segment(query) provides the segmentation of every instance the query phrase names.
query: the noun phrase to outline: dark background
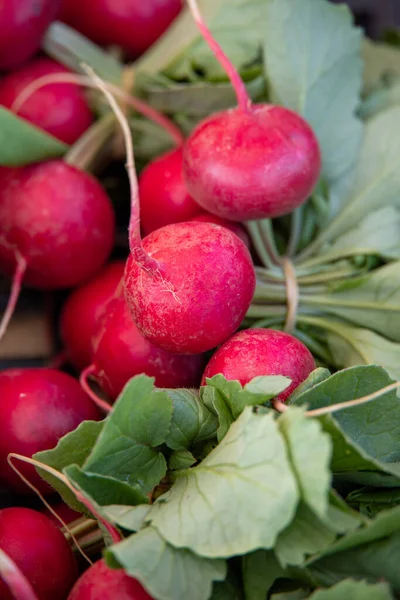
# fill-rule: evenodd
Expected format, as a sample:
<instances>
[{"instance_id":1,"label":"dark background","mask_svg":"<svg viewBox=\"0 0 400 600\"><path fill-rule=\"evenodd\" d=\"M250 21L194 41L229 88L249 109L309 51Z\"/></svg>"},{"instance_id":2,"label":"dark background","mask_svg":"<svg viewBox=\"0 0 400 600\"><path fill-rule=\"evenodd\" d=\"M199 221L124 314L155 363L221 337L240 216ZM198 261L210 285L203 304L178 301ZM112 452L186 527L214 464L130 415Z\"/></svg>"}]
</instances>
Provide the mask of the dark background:
<instances>
[{"instance_id":1,"label":"dark background","mask_svg":"<svg viewBox=\"0 0 400 600\"><path fill-rule=\"evenodd\" d=\"M347 0L346 4L348 4L355 14L357 24L363 27L368 35L373 38L382 38L386 31L396 28L400 28L400 0ZM330 0L334 3L338 4L343 3L343 0Z\"/></svg>"}]
</instances>

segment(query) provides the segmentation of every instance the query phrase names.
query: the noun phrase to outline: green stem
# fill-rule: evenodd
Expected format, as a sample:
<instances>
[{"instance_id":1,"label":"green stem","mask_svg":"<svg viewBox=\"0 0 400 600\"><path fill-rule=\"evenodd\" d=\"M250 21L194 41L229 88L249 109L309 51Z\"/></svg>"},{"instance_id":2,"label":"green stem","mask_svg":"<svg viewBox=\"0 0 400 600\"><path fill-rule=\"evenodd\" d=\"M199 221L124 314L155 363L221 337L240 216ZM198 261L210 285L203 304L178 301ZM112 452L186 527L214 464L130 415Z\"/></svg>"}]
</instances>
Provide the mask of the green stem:
<instances>
[{"instance_id":1,"label":"green stem","mask_svg":"<svg viewBox=\"0 0 400 600\"><path fill-rule=\"evenodd\" d=\"M287 256L292 257L296 254L297 247L298 247L301 235L304 213L304 208L305 207L301 206L294 211L292 215L291 230L286 252Z\"/></svg>"},{"instance_id":2,"label":"green stem","mask_svg":"<svg viewBox=\"0 0 400 600\"><path fill-rule=\"evenodd\" d=\"M280 255L276 246L272 223L271 219L265 219L258 222L259 230L266 249L273 262L277 266L281 266L281 259Z\"/></svg>"},{"instance_id":3,"label":"green stem","mask_svg":"<svg viewBox=\"0 0 400 600\"><path fill-rule=\"evenodd\" d=\"M81 169L90 171L93 169L93 165L99 154L104 148L107 141L113 137L115 119L114 115L111 113L106 115L92 125L68 151L63 160L71 165Z\"/></svg>"},{"instance_id":4,"label":"green stem","mask_svg":"<svg viewBox=\"0 0 400 600\"><path fill-rule=\"evenodd\" d=\"M257 305L252 304L247 311L246 318L266 318L274 316L285 318L286 316L287 310L286 306Z\"/></svg>"},{"instance_id":5,"label":"green stem","mask_svg":"<svg viewBox=\"0 0 400 600\"><path fill-rule=\"evenodd\" d=\"M270 269L274 268L274 263L266 248L262 237L258 228L258 222L254 221L250 221L246 223L246 225L248 231L255 249L261 262L265 268Z\"/></svg>"}]
</instances>

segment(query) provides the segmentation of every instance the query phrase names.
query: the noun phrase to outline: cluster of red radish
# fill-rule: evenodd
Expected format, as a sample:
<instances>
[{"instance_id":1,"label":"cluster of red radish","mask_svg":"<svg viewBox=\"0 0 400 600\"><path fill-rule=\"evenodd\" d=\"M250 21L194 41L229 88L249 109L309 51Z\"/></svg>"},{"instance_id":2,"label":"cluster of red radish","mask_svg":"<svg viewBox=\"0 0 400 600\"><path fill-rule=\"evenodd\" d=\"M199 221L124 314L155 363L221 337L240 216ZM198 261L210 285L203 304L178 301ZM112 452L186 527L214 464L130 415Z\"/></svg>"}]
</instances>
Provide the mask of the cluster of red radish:
<instances>
[{"instance_id":1,"label":"cluster of red radish","mask_svg":"<svg viewBox=\"0 0 400 600\"><path fill-rule=\"evenodd\" d=\"M0 328L2 335L10 319L22 284L45 290L76 287L67 300L61 315L61 335L69 362L82 374L81 385L71 376L54 369L13 369L0 372L0 481L10 489L24 493L28 489L6 461L10 452L31 457L35 452L54 447L59 439L85 419L102 419L101 408L108 410L132 375L143 373L153 376L158 387L196 387L217 373L245 384L255 376L280 374L292 378L292 385L279 397L283 402L315 367L313 356L301 342L285 332L258 329L238 331L252 299L256 281L249 239L241 222L288 214L307 200L319 176L321 162L318 141L307 123L298 115L280 106L253 105L239 76L202 21L195 0L187 0L202 35L225 68L237 93L238 107L211 116L200 123L185 141L175 129L177 148L151 162L142 173L137 186L129 137L125 129L132 200L129 234L130 253L127 261L108 261L114 244L115 219L111 202L95 177L60 159L22 167L0 169L0 270L13 278L11 297ZM53 82L37 88L19 108L19 115L66 143L74 144L93 122L86 97L65 68L46 57L30 58L37 49L44 31L59 9L56 0L43 1L36 11L33 1L5 1L0 7L0 70L14 69L0 81L0 104L12 109L23 91L39 78L56 76ZM66 598L78 574L68 542L47 516L23 507L0 510L0 587L0 598L12 598L24 585L27 591L23 598ZM100 44L117 44L134 57L156 40L182 8L181 0L148 0L144 12L142 2L121 0L111 3L104 0L64 0L62 18ZM150 597L137 581L99 561L82 576L69 595L70 600L123 599L146 600ZM52 492L31 466L24 464L19 470L43 495ZM89 387L87 376L94 376L109 402L98 398ZM99 85L124 126L108 87ZM219 347L205 367L205 353Z\"/></svg>"}]
</instances>

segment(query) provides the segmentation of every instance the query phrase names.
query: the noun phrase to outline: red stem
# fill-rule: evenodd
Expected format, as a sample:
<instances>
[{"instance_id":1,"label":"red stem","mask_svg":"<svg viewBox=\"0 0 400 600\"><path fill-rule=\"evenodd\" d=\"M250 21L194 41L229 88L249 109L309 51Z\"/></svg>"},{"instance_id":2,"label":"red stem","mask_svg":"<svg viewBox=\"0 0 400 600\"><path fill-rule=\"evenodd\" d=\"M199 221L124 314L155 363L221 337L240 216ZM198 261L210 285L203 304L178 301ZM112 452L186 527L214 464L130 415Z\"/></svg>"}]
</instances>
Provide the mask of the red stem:
<instances>
[{"instance_id":1,"label":"red stem","mask_svg":"<svg viewBox=\"0 0 400 600\"><path fill-rule=\"evenodd\" d=\"M196 0L187 0L189 8L196 24L202 36L225 71L231 82L236 94L239 107L245 112L249 112L251 105L251 101L245 85L240 76L236 68L225 53L219 44L214 38L210 30L205 23L200 11Z\"/></svg>"},{"instance_id":2,"label":"red stem","mask_svg":"<svg viewBox=\"0 0 400 600\"><path fill-rule=\"evenodd\" d=\"M84 369L82 372L79 379L81 386L86 393L90 398L99 408L107 413L112 412L112 406L108 403L97 396L91 388L88 381L88 377L96 374L96 368L93 364Z\"/></svg>"},{"instance_id":3,"label":"red stem","mask_svg":"<svg viewBox=\"0 0 400 600\"><path fill-rule=\"evenodd\" d=\"M17 264L16 267L12 282L11 290L6 309L2 317L0 324L0 341L4 335L15 310L21 290L23 280L27 267L27 260L17 251L15 251L15 256Z\"/></svg>"},{"instance_id":4,"label":"red stem","mask_svg":"<svg viewBox=\"0 0 400 600\"><path fill-rule=\"evenodd\" d=\"M177 146L181 146L184 142L184 136L180 129L167 117L143 101L137 98L132 96L124 90L113 84L107 82L103 85L116 96L125 102L140 114L157 124L167 132L175 142ZM86 76L81 75L60 73L56 74L42 76L27 86L19 95L14 102L11 108L13 112L18 113L23 105L29 98L34 93L43 86L58 83L71 83L91 88L98 88L98 86Z\"/></svg>"},{"instance_id":5,"label":"red stem","mask_svg":"<svg viewBox=\"0 0 400 600\"><path fill-rule=\"evenodd\" d=\"M11 593L12 597L16 600L39 600L34 592L30 583L12 559L0 548L0 576L4 581Z\"/></svg>"}]
</instances>

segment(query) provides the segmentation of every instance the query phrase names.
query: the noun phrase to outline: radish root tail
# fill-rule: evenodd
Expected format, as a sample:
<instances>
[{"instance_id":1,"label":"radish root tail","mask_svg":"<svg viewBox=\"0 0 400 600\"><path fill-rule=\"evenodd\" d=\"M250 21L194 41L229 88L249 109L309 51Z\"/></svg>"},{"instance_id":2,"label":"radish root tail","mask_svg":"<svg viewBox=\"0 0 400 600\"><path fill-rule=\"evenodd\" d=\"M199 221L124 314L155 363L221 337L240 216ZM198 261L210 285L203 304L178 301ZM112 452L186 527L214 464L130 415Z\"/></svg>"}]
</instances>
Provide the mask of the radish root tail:
<instances>
[{"instance_id":1,"label":"radish root tail","mask_svg":"<svg viewBox=\"0 0 400 600\"><path fill-rule=\"evenodd\" d=\"M0 548L0 577L6 584L15 600L38 600L38 598L34 592L30 583L12 559Z\"/></svg>"},{"instance_id":2,"label":"radish root tail","mask_svg":"<svg viewBox=\"0 0 400 600\"><path fill-rule=\"evenodd\" d=\"M94 365L90 365L90 366L83 370L80 376L79 380L82 388L85 392L98 408L107 413L110 413L112 410L112 406L108 403L97 396L90 386L88 380L89 377L95 374L96 370Z\"/></svg>"}]
</instances>

